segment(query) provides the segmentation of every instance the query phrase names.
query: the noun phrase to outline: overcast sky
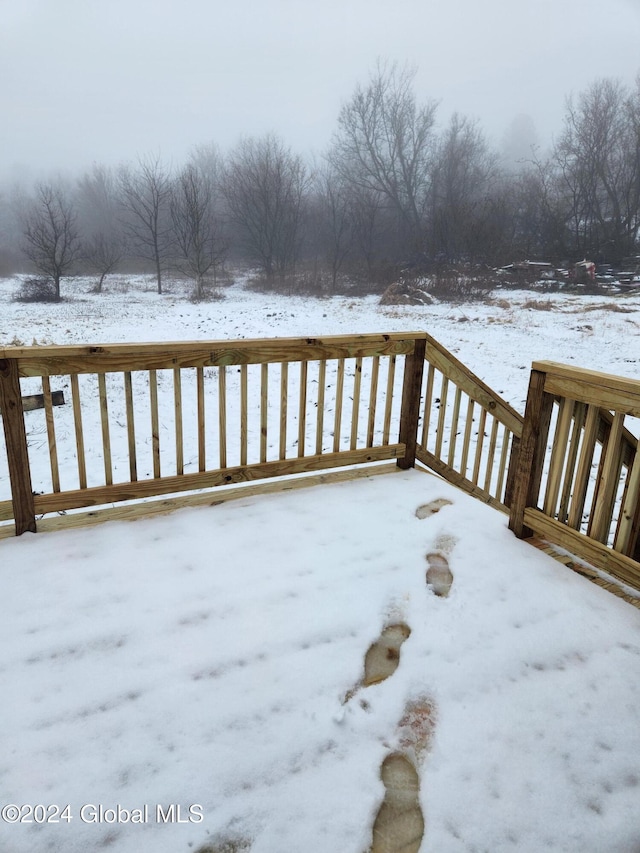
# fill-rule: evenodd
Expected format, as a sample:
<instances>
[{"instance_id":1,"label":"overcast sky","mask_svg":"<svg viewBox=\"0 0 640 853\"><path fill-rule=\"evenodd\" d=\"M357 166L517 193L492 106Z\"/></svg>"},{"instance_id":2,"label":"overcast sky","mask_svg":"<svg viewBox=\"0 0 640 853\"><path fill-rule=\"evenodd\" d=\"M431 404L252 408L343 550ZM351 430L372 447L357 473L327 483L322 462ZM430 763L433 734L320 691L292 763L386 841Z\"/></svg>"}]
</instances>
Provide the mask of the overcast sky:
<instances>
[{"instance_id":1,"label":"overcast sky","mask_svg":"<svg viewBox=\"0 0 640 853\"><path fill-rule=\"evenodd\" d=\"M59 169L77 172L95 161L114 165L153 152L178 165L194 145L216 141L225 150L243 136L275 131L299 153L322 153L328 145L341 106L359 82L365 83L378 58L417 65L416 90L419 99L437 99L442 123L454 110L477 118L492 141L499 145L509 124L521 113L531 116L542 144L561 130L565 98L602 77L616 77L631 86L640 70L640 0L314 0L0 0L0 176L38 177Z\"/></svg>"}]
</instances>

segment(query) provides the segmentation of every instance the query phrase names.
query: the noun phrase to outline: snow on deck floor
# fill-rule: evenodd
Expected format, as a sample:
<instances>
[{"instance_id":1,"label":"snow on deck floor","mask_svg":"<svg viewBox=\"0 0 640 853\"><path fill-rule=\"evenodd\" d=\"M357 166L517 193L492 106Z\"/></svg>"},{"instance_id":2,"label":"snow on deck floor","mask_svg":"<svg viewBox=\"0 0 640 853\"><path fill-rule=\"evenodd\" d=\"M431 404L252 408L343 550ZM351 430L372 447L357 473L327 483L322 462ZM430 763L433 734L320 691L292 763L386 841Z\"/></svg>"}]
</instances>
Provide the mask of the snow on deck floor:
<instances>
[{"instance_id":1,"label":"snow on deck floor","mask_svg":"<svg viewBox=\"0 0 640 853\"><path fill-rule=\"evenodd\" d=\"M411 471L173 513L163 517L53 534L29 535L0 543L2 569L0 797L4 803L69 805L70 823L0 824L2 853L114 851L118 853L184 853L221 839L250 839L252 853L363 853L371 843L371 827L385 791L378 775L383 758L397 746L397 727L407 703L423 696L436 705L437 719L430 748L419 764L421 805L427 825L421 851L581 851L640 851L640 613L512 536L504 516L430 475ZM345 706L341 702L362 676L364 655L386 624L402 620L411 627L397 671L385 682L358 690ZM446 550L454 579L449 598L437 598L425 584L426 553ZM92 823L93 807L139 809L149 806L147 823ZM185 821L193 804L201 806L202 822L157 823L155 805L178 804ZM453 502L428 519L415 518L417 506L443 496Z\"/></svg>"}]
</instances>

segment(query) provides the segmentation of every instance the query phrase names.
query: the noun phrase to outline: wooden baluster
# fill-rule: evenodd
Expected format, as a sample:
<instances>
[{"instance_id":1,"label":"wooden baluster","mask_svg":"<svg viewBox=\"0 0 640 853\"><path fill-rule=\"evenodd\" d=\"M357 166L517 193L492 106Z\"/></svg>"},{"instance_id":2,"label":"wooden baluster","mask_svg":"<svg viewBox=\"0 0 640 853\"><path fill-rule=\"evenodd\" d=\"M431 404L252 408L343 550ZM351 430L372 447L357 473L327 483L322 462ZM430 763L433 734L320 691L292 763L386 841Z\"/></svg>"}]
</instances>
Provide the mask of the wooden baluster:
<instances>
[{"instance_id":1,"label":"wooden baluster","mask_svg":"<svg viewBox=\"0 0 640 853\"><path fill-rule=\"evenodd\" d=\"M340 436L342 412L343 399L344 377L345 361L342 357L338 362L336 392L334 427L334 431L333 452L339 452L340 448Z\"/></svg>"},{"instance_id":2,"label":"wooden baluster","mask_svg":"<svg viewBox=\"0 0 640 853\"><path fill-rule=\"evenodd\" d=\"M206 469L206 426L205 392L204 385L204 369L199 366L196 370L197 402L197 423L198 445L198 471L203 473Z\"/></svg>"},{"instance_id":3,"label":"wooden baluster","mask_svg":"<svg viewBox=\"0 0 640 853\"><path fill-rule=\"evenodd\" d=\"M226 367L221 365L218 369L218 392L219 414L219 464L222 469L227 468L227 441L226 428L227 424L226 407Z\"/></svg>"},{"instance_id":4,"label":"wooden baluster","mask_svg":"<svg viewBox=\"0 0 640 853\"><path fill-rule=\"evenodd\" d=\"M577 471L575 478L573 495L570 502L567 523L572 529L579 530L581 526L592 464L598 433L600 415L598 405L589 405L587 409L585 424L579 454Z\"/></svg>"},{"instance_id":5,"label":"wooden baluster","mask_svg":"<svg viewBox=\"0 0 640 853\"><path fill-rule=\"evenodd\" d=\"M454 469L455 451L457 440L457 432L461 399L462 392L460 388L456 387L452 417L452 421L450 427L450 440L447 465Z\"/></svg>"},{"instance_id":6,"label":"wooden baluster","mask_svg":"<svg viewBox=\"0 0 640 853\"><path fill-rule=\"evenodd\" d=\"M567 523L570 498L576 470L581 432L584 425L586 414L586 406L582 403L576 403L572 422L571 435L567 455L564 480L558 512L558 520L563 523Z\"/></svg>"},{"instance_id":7,"label":"wooden baluster","mask_svg":"<svg viewBox=\"0 0 640 853\"><path fill-rule=\"evenodd\" d=\"M427 450L428 439L431 411L433 396L433 392L435 369L433 365L429 364L428 370L423 413L423 419L421 439L421 447L425 450Z\"/></svg>"},{"instance_id":8,"label":"wooden baluster","mask_svg":"<svg viewBox=\"0 0 640 853\"><path fill-rule=\"evenodd\" d=\"M319 366L317 410L316 429L316 454L321 455L323 451L324 408L325 400L326 372L326 360L321 360Z\"/></svg>"},{"instance_id":9,"label":"wooden baluster","mask_svg":"<svg viewBox=\"0 0 640 853\"><path fill-rule=\"evenodd\" d=\"M632 464L629 469L622 504L617 531L613 547L616 551L633 557L632 546L634 520L638 514L640 503L640 441L636 441Z\"/></svg>"},{"instance_id":10,"label":"wooden baluster","mask_svg":"<svg viewBox=\"0 0 640 853\"><path fill-rule=\"evenodd\" d=\"M124 371L124 382L126 413L130 477L131 482L137 482L137 460L136 451L135 428L132 382L131 371Z\"/></svg>"},{"instance_id":11,"label":"wooden baluster","mask_svg":"<svg viewBox=\"0 0 640 853\"><path fill-rule=\"evenodd\" d=\"M373 447L374 442L375 420L377 401L377 395L379 371L379 357L377 356L372 359L372 368L369 401L366 447Z\"/></svg>"},{"instance_id":12,"label":"wooden baluster","mask_svg":"<svg viewBox=\"0 0 640 853\"><path fill-rule=\"evenodd\" d=\"M493 469L497 439L498 421L494 418L492 418L493 422L490 437L484 486L485 491L491 493L491 482L493 474Z\"/></svg>"},{"instance_id":13,"label":"wooden baluster","mask_svg":"<svg viewBox=\"0 0 640 853\"><path fill-rule=\"evenodd\" d=\"M394 355L389 358L388 365L388 370L386 394L384 419L383 424L383 438L382 442L383 446L389 445L390 435L390 429L394 391L395 372L396 364L396 356Z\"/></svg>"},{"instance_id":14,"label":"wooden baluster","mask_svg":"<svg viewBox=\"0 0 640 853\"><path fill-rule=\"evenodd\" d=\"M80 489L87 488L86 462L84 445L81 404L78 378L77 374L72 374L70 378L71 381L72 401L77 457L79 483Z\"/></svg>"},{"instance_id":15,"label":"wooden baluster","mask_svg":"<svg viewBox=\"0 0 640 853\"><path fill-rule=\"evenodd\" d=\"M284 362L281 366L281 381L280 385L281 389L280 398L280 421L279 444L279 458L282 460L286 459L287 424L288 400L288 363Z\"/></svg>"},{"instance_id":16,"label":"wooden baluster","mask_svg":"<svg viewBox=\"0 0 640 853\"><path fill-rule=\"evenodd\" d=\"M436 433L436 443L434 455L441 460L444 436L449 379L444 374L442 379L439 403L439 408L438 421Z\"/></svg>"},{"instance_id":17,"label":"wooden baluster","mask_svg":"<svg viewBox=\"0 0 640 853\"><path fill-rule=\"evenodd\" d=\"M503 425L503 431L499 465L498 476L496 485L495 496L497 499L502 501L502 496L504 480L505 476L510 443L511 433L505 425Z\"/></svg>"},{"instance_id":18,"label":"wooden baluster","mask_svg":"<svg viewBox=\"0 0 640 853\"><path fill-rule=\"evenodd\" d=\"M599 474L599 480L596 488L597 492L589 534L592 538L606 544L608 539L612 518L616 493L619 482L619 475L621 460L621 441L624 424L624 413L616 412L614 416Z\"/></svg>"},{"instance_id":19,"label":"wooden baluster","mask_svg":"<svg viewBox=\"0 0 640 853\"><path fill-rule=\"evenodd\" d=\"M183 425L182 418L182 395L181 372L179 366L173 369L174 399L175 431L176 453L176 474L180 476L184 473Z\"/></svg>"},{"instance_id":20,"label":"wooden baluster","mask_svg":"<svg viewBox=\"0 0 640 853\"><path fill-rule=\"evenodd\" d=\"M54 419L51 390L49 376L42 376L42 385L46 426L48 439L48 445L53 492L56 493L60 492L60 481Z\"/></svg>"},{"instance_id":21,"label":"wooden baluster","mask_svg":"<svg viewBox=\"0 0 640 853\"><path fill-rule=\"evenodd\" d=\"M304 457L305 453L306 427L307 380L308 370L308 361L303 361L300 365L300 388L299 409L298 432L298 458Z\"/></svg>"},{"instance_id":22,"label":"wooden baluster","mask_svg":"<svg viewBox=\"0 0 640 853\"><path fill-rule=\"evenodd\" d=\"M246 465L248 456L248 366L244 363L240 368L240 465Z\"/></svg>"},{"instance_id":23,"label":"wooden baluster","mask_svg":"<svg viewBox=\"0 0 640 853\"><path fill-rule=\"evenodd\" d=\"M481 408L480 413L474 464L472 477L472 481L474 485L478 484L480 468L482 456L482 450L484 442L484 433L487 413L485 408Z\"/></svg>"},{"instance_id":24,"label":"wooden baluster","mask_svg":"<svg viewBox=\"0 0 640 853\"><path fill-rule=\"evenodd\" d=\"M98 378L100 410L103 451L103 456L105 476L105 485L113 485L113 474L111 453L108 408L108 403L106 387L106 375L103 373L99 373Z\"/></svg>"},{"instance_id":25,"label":"wooden baluster","mask_svg":"<svg viewBox=\"0 0 640 853\"><path fill-rule=\"evenodd\" d=\"M473 422L473 418L475 403L469 396L466 418L462 454L460 466L460 472L464 478L467 471L471 437L471 433Z\"/></svg>"},{"instance_id":26,"label":"wooden baluster","mask_svg":"<svg viewBox=\"0 0 640 853\"><path fill-rule=\"evenodd\" d=\"M260 409L260 462L266 462L267 458L268 419L268 363L261 364Z\"/></svg>"},{"instance_id":27,"label":"wooden baluster","mask_svg":"<svg viewBox=\"0 0 640 853\"><path fill-rule=\"evenodd\" d=\"M159 423L158 400L157 371L154 369L149 369L149 376L150 404L152 439L152 449L154 478L161 478L160 450L160 440Z\"/></svg>"},{"instance_id":28,"label":"wooden baluster","mask_svg":"<svg viewBox=\"0 0 640 853\"><path fill-rule=\"evenodd\" d=\"M350 448L352 450L357 449L358 425L361 387L362 367L362 358L356 358L355 369L353 397Z\"/></svg>"},{"instance_id":29,"label":"wooden baluster","mask_svg":"<svg viewBox=\"0 0 640 853\"><path fill-rule=\"evenodd\" d=\"M544 513L551 517L555 517L560 491L561 480L565 464L570 431L574 413L575 404L573 400L562 398L559 405L558 417L553 442L543 506Z\"/></svg>"}]
</instances>

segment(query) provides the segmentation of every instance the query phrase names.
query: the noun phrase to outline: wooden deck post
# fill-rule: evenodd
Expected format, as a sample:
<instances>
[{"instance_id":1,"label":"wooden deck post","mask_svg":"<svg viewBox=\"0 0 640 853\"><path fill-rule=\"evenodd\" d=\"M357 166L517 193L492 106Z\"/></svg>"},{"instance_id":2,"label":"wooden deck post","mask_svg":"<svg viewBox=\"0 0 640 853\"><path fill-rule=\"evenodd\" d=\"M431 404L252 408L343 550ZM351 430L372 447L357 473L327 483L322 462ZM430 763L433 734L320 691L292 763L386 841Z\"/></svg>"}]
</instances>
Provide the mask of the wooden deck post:
<instances>
[{"instance_id":1,"label":"wooden deck post","mask_svg":"<svg viewBox=\"0 0 640 853\"><path fill-rule=\"evenodd\" d=\"M399 442L406 445L405 455L397 460L397 466L402 469L414 468L416 455L418 425L420 412L421 393L426 347L426 340L416 340L413 353L406 356L404 373L400 419Z\"/></svg>"},{"instance_id":2,"label":"wooden deck post","mask_svg":"<svg viewBox=\"0 0 640 853\"><path fill-rule=\"evenodd\" d=\"M539 493L553 402L553 396L544 392L546 373L532 369L527 397L522 435L515 468L515 475L511 476L512 490L509 527L518 538L528 538L534 532L524 525L524 511L526 507L536 506Z\"/></svg>"},{"instance_id":3,"label":"wooden deck post","mask_svg":"<svg viewBox=\"0 0 640 853\"><path fill-rule=\"evenodd\" d=\"M16 359L0 359L0 402L7 453L16 536L28 531L36 532L35 514L22 402L17 363Z\"/></svg>"}]
</instances>

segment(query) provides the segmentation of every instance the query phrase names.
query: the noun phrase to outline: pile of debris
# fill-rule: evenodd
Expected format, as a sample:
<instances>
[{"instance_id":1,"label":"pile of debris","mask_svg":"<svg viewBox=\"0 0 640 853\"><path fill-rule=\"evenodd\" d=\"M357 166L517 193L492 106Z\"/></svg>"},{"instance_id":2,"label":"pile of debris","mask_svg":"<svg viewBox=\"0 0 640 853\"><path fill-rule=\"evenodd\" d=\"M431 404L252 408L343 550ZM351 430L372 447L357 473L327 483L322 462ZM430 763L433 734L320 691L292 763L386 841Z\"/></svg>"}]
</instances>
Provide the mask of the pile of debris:
<instances>
[{"instance_id":1,"label":"pile of debris","mask_svg":"<svg viewBox=\"0 0 640 853\"><path fill-rule=\"evenodd\" d=\"M414 283L400 281L390 285L381 296L379 305L430 305L434 303L433 297L428 293L424 287Z\"/></svg>"}]
</instances>

